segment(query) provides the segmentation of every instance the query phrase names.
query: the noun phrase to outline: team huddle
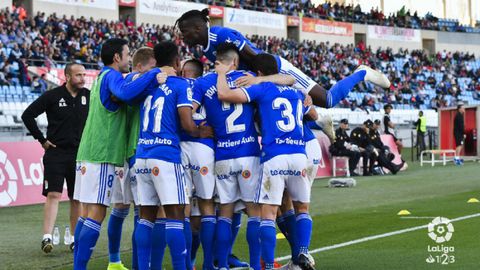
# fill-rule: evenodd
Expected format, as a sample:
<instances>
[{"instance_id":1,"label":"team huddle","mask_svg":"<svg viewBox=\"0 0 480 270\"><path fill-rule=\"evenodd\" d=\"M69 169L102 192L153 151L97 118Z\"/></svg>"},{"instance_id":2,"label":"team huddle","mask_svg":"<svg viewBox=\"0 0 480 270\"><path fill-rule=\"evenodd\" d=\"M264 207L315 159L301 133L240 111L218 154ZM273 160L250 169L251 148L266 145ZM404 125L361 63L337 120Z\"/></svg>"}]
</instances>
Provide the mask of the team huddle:
<instances>
[{"instance_id":1,"label":"team huddle","mask_svg":"<svg viewBox=\"0 0 480 270\"><path fill-rule=\"evenodd\" d=\"M173 269L193 269L197 249L201 243L203 254L202 269L229 269L233 267L249 267L254 270L275 268L276 224L290 243L292 259L283 269L315 269L315 262L308 252L312 230L312 220L309 213L311 187L321 158L321 149L311 127L319 117L313 105L330 108L346 97L352 88L361 81L369 81L383 87L390 83L384 75L366 66L361 67L327 91L321 87L286 60L259 50L236 30L208 25L208 11L191 10L176 21L185 43L191 46L202 45L205 55L215 66L215 71L204 74L203 62L189 58L182 65L177 45L165 40L150 48L139 48L133 55L133 71L126 76L121 75L130 72L130 53L127 40L111 38L102 45L101 57L105 66L92 86L89 113L77 156L77 173L74 198L83 204L82 216L75 227L74 269L85 269L97 242L107 206L113 205L108 227L110 263L108 269L126 269L120 261L120 242L123 222L132 202L137 209L133 239L132 269L162 269L164 251L168 244ZM232 255L232 247L240 225L242 211L248 215L246 234L249 250L249 264L242 263Z\"/></svg>"}]
</instances>

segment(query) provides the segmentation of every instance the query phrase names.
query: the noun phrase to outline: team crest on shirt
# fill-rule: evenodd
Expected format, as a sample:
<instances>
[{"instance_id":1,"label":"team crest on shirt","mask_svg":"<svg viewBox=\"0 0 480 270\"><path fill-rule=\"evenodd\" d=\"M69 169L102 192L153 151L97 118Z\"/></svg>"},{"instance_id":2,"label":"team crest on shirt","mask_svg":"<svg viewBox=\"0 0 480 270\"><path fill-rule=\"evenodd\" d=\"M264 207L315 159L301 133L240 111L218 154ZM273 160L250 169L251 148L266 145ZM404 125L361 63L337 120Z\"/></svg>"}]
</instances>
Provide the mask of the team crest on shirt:
<instances>
[{"instance_id":1,"label":"team crest on shirt","mask_svg":"<svg viewBox=\"0 0 480 270\"><path fill-rule=\"evenodd\" d=\"M206 166L202 166L204 167L200 168L200 170L199 170L201 175L204 176L208 174L208 168Z\"/></svg>"},{"instance_id":2,"label":"team crest on shirt","mask_svg":"<svg viewBox=\"0 0 480 270\"><path fill-rule=\"evenodd\" d=\"M243 178L246 179L250 178L251 174L252 173L248 170L244 170L243 172L242 170L242 174L241 172Z\"/></svg>"},{"instance_id":3,"label":"team crest on shirt","mask_svg":"<svg viewBox=\"0 0 480 270\"><path fill-rule=\"evenodd\" d=\"M85 175L86 171L86 167L84 166L82 166L81 169L81 174L84 175Z\"/></svg>"},{"instance_id":4,"label":"team crest on shirt","mask_svg":"<svg viewBox=\"0 0 480 270\"><path fill-rule=\"evenodd\" d=\"M157 167L153 167L152 169L152 173L154 176L158 176L159 172L159 168Z\"/></svg>"},{"instance_id":5,"label":"team crest on shirt","mask_svg":"<svg viewBox=\"0 0 480 270\"><path fill-rule=\"evenodd\" d=\"M306 177L307 173L307 170L305 169L303 169L301 173L302 177Z\"/></svg>"}]
</instances>

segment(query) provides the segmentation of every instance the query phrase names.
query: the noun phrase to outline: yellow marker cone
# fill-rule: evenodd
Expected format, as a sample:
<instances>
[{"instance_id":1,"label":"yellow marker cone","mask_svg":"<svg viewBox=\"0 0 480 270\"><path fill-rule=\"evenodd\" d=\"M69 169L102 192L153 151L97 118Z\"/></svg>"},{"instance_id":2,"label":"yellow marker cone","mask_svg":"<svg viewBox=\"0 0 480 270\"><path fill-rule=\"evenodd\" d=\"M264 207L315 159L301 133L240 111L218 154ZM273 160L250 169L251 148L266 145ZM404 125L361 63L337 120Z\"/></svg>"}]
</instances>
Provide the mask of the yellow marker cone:
<instances>
[{"instance_id":1,"label":"yellow marker cone","mask_svg":"<svg viewBox=\"0 0 480 270\"><path fill-rule=\"evenodd\" d=\"M282 233L278 233L277 232L276 237L277 240L284 239L286 238L284 234Z\"/></svg>"},{"instance_id":2,"label":"yellow marker cone","mask_svg":"<svg viewBox=\"0 0 480 270\"><path fill-rule=\"evenodd\" d=\"M466 202L469 203L479 203L480 201L476 198L471 198Z\"/></svg>"},{"instance_id":3,"label":"yellow marker cone","mask_svg":"<svg viewBox=\"0 0 480 270\"><path fill-rule=\"evenodd\" d=\"M407 210L402 210L400 211L399 211L397 215L402 216L411 215L411 213Z\"/></svg>"}]
</instances>

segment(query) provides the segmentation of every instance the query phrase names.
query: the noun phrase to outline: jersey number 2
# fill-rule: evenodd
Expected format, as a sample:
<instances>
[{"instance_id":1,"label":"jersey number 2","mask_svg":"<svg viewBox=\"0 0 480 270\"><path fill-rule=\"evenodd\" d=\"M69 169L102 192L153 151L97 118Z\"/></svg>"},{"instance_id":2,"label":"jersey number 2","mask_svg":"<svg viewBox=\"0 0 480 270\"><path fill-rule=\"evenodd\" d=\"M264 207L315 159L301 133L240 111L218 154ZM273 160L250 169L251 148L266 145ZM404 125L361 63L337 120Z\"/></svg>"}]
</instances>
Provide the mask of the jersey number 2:
<instances>
[{"instance_id":1,"label":"jersey number 2","mask_svg":"<svg viewBox=\"0 0 480 270\"><path fill-rule=\"evenodd\" d=\"M226 102L222 102L222 107L223 111L227 111L230 110L232 105L234 106L234 109L232 113L227 117L225 122L227 135L228 134L242 132L246 130L245 124L235 124L235 122L241 115L243 111L243 105L241 104L233 104Z\"/></svg>"},{"instance_id":2,"label":"jersey number 2","mask_svg":"<svg viewBox=\"0 0 480 270\"><path fill-rule=\"evenodd\" d=\"M155 100L152 109L152 105L151 103L153 96L150 95L145 99L143 109L144 107L143 128L143 132L147 131L149 123L149 119L150 111L151 109L155 111L154 114L154 121L153 128L152 132L157 133L159 133L161 129L161 122L165 97L160 97Z\"/></svg>"}]
</instances>

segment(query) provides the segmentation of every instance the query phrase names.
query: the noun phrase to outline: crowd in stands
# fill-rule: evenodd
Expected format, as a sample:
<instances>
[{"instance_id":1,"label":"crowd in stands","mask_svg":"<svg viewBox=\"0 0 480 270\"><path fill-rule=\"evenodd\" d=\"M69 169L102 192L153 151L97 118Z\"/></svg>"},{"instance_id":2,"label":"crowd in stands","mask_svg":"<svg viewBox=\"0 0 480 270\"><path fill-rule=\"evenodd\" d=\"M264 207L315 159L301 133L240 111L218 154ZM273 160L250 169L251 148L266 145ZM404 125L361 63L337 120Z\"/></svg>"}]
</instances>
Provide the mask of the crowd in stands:
<instances>
[{"instance_id":1,"label":"crowd in stands","mask_svg":"<svg viewBox=\"0 0 480 270\"><path fill-rule=\"evenodd\" d=\"M391 88L386 90L380 89L368 84L360 84L350 99L344 100L341 106L350 107L354 110L379 110L386 103L392 103L401 108L438 108L455 105L456 100L466 96L474 100L480 100L480 60L472 54L460 52L454 53L443 51L432 56L423 51L415 51L401 50L394 52L390 49L373 50L361 42L355 46L309 41L298 42L290 39L281 39L276 37L250 36L252 42L265 51L277 54L287 59L328 90L336 82L352 72L359 64L366 64L386 72L392 82ZM21 17L19 13L1 10L0 17L0 85L30 85L37 91L46 91L43 78L29 78L26 64L37 66L52 66L72 61L83 63L87 69L96 69L102 66L99 57L101 45L105 39L112 37L121 37L129 40L131 49L143 46L152 46L157 42L163 40L174 40L181 48L183 56L197 58L204 62L208 62L202 51L201 47L189 48L185 45L171 26L141 24L136 27L129 17L123 21L112 22L82 18L48 16L43 13L38 13L30 17Z\"/></svg>"},{"instance_id":2,"label":"crowd in stands","mask_svg":"<svg viewBox=\"0 0 480 270\"><path fill-rule=\"evenodd\" d=\"M327 2L315 6L310 0L286 0L282 1L268 0L221 0L189 0L193 2L200 2L209 4L253 10L265 12L270 12L294 16L302 16L339 21L365 24L402 27L420 29L456 32L475 32L480 33L480 27L475 28L458 24L458 20L443 20L436 17L429 13L423 17L419 17L416 11L413 13L403 7L394 14L385 14L377 8L372 8L368 13L361 9L360 5L343 4Z\"/></svg>"}]
</instances>

